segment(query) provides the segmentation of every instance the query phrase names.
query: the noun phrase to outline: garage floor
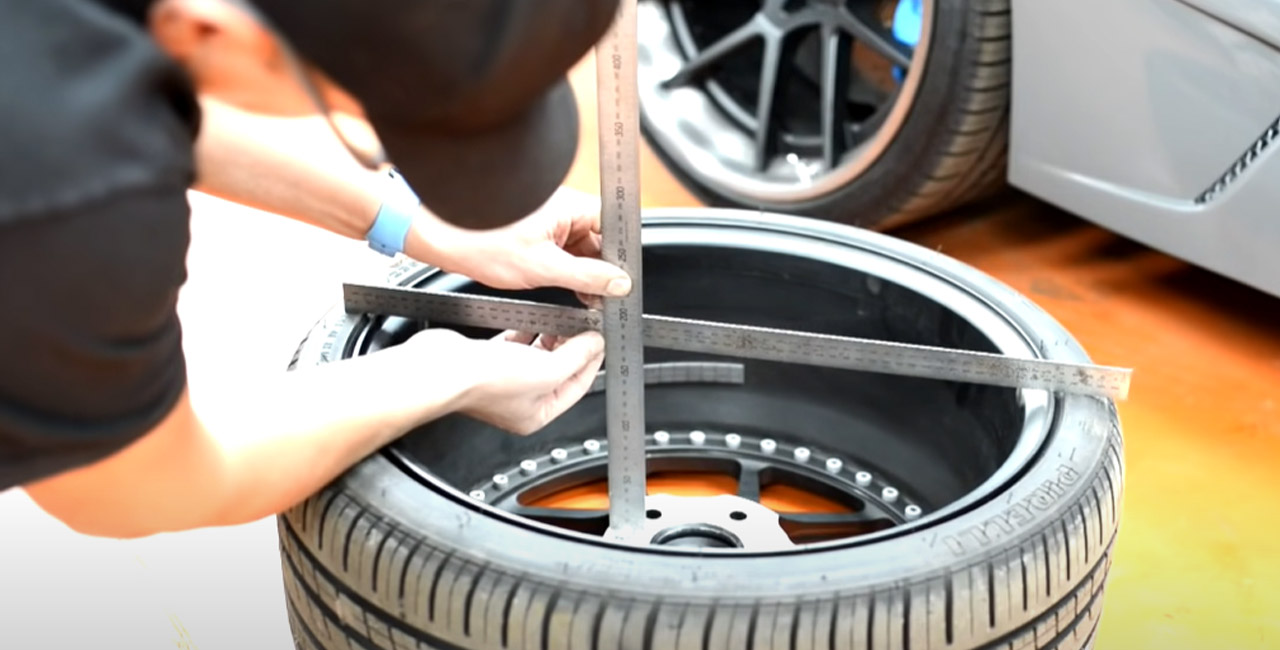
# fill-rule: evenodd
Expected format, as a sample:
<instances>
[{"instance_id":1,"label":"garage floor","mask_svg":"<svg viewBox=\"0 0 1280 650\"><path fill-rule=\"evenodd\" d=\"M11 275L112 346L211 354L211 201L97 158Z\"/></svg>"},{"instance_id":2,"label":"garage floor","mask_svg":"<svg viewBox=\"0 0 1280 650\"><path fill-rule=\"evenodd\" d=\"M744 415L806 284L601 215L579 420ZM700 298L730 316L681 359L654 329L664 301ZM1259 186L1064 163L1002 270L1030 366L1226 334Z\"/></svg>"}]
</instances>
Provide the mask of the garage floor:
<instances>
[{"instance_id":1,"label":"garage floor","mask_svg":"<svg viewBox=\"0 0 1280 650\"><path fill-rule=\"evenodd\" d=\"M1280 298L1267 297L1124 240L1034 200L1015 195L990 205L905 229L896 234L971 263L1025 293L1062 321L1099 362L1136 368L1131 399L1119 406L1126 435L1127 488L1121 534L1097 650L1259 649L1280 647L1280 551L1275 502L1280 483ZM41 514L19 492L0 493L0 647L31 649L118 648L282 649L291 647L283 614L274 524L269 520L235 528L193 532L128 542L79 538ZM296 343L323 308L338 299L338 282L375 273L384 262L357 242L343 241L311 228L193 194L193 245L181 309L197 407L211 413L236 406L221 397L256 375L281 371ZM696 203L646 154L644 202L650 206L690 206ZM583 148L568 183L595 192L594 106L583 102ZM581 98L592 98L592 69L585 65L574 74Z\"/></svg>"}]
</instances>

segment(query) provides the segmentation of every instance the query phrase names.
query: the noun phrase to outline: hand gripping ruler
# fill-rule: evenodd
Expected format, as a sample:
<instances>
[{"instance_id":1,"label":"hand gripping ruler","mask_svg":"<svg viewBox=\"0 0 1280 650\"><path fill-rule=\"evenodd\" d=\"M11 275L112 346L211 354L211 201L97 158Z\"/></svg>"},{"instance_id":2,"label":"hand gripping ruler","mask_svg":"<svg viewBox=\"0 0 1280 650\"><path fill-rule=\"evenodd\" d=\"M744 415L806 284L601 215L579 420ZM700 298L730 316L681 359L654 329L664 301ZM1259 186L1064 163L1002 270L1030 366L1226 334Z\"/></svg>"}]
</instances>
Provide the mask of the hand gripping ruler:
<instances>
[{"instance_id":1,"label":"hand gripping ruler","mask_svg":"<svg viewBox=\"0 0 1280 650\"><path fill-rule=\"evenodd\" d=\"M1125 400L1132 370L936 347L644 314L641 260L640 193L635 0L622 0L613 26L596 47L602 247L602 258L626 270L634 282L631 294L623 299L604 298L602 311L507 299L410 288L351 283L344 284L344 306L348 313L398 316L445 324L569 336L588 330L601 331L606 339L605 386L608 452L609 527L605 537L623 543L648 544L638 536L645 523L646 478L643 347L649 347L1018 388L1039 389Z\"/></svg>"}]
</instances>

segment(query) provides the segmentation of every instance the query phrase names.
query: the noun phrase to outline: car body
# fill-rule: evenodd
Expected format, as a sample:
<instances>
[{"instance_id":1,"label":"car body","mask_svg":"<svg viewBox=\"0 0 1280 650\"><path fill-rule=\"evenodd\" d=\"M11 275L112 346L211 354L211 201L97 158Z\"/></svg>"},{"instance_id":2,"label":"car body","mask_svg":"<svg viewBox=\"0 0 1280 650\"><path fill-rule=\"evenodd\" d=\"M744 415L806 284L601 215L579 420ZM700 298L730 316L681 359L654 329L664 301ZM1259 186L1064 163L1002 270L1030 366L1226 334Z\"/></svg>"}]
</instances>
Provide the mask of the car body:
<instances>
[{"instance_id":1,"label":"car body","mask_svg":"<svg viewBox=\"0 0 1280 650\"><path fill-rule=\"evenodd\" d=\"M1125 236L1274 295L1280 295L1280 166L1273 147L1280 128L1280 3L1274 0L1077 0L1065 1L1017 0L1012 1L1013 60L1008 182L1013 186Z\"/></svg>"},{"instance_id":2,"label":"car body","mask_svg":"<svg viewBox=\"0 0 1280 650\"><path fill-rule=\"evenodd\" d=\"M707 203L811 216L880 229L951 210L1010 186L1133 240L1280 297L1280 166L1272 147L1280 131L1280 0L768 0L764 1L640 0L641 110L647 140L674 175ZM821 25L846 26L855 14L862 23L847 36L882 53L896 87L879 86L880 96L860 115L848 78L874 78L852 54L838 92L826 92L826 62L837 54L814 54L829 33ZM752 25L764 52L738 66L729 55L696 79L671 86L671 80ZM810 29L779 73L758 62L782 42L775 35ZM816 130L817 112L834 96L845 129ZM806 88L809 95L794 99L794 87L770 96L786 97L791 104L760 102L777 77ZM821 141L832 132L842 139L841 157L824 156ZM876 33L892 46L875 47ZM911 57L894 63L899 48Z\"/></svg>"}]
</instances>

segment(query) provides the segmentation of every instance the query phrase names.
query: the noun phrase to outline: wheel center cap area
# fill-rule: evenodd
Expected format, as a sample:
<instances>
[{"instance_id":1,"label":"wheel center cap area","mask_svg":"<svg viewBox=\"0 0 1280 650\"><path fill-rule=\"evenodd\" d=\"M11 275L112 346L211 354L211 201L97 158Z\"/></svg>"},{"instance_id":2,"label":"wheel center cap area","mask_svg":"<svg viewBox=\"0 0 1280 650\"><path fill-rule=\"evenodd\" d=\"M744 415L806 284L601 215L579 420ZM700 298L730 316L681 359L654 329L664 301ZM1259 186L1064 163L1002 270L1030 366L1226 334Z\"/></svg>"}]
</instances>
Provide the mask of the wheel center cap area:
<instances>
[{"instance_id":1,"label":"wheel center cap area","mask_svg":"<svg viewBox=\"0 0 1280 650\"><path fill-rule=\"evenodd\" d=\"M646 497L646 519L640 536L653 545L704 548L737 548L747 551L778 551L796 546L782 527L777 513L759 503L734 495L721 495L702 497L677 496L668 494L656 494Z\"/></svg>"}]
</instances>

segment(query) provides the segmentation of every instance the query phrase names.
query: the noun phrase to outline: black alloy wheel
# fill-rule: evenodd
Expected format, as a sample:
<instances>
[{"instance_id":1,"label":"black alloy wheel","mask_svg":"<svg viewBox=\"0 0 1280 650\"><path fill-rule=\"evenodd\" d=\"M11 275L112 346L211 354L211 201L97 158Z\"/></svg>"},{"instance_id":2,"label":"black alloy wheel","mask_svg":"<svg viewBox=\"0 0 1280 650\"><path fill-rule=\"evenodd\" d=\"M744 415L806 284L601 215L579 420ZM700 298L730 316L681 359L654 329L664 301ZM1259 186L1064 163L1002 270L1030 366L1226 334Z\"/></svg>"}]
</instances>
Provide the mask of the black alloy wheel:
<instances>
[{"instance_id":1,"label":"black alloy wheel","mask_svg":"<svg viewBox=\"0 0 1280 650\"><path fill-rule=\"evenodd\" d=\"M517 437L463 416L445 417L403 437L279 519L290 620L298 648L601 649L996 648L1032 641L1040 648L1088 648L1097 625L1119 510L1123 474L1119 425L1113 403L1094 398L649 349L646 353L650 546L626 547L606 540L604 400L597 391L534 436ZM1020 295L968 266L887 235L778 214L704 209L650 211L644 224L645 312L1077 361L1088 357L1056 322ZM345 313L339 306L299 346L293 368L333 363L401 344L423 327L413 320ZM392 284L576 304L575 296L558 290L500 292L420 264L402 262L388 276Z\"/></svg>"},{"instance_id":2,"label":"black alloy wheel","mask_svg":"<svg viewBox=\"0 0 1280 650\"><path fill-rule=\"evenodd\" d=\"M638 6L640 100L645 138L670 171L697 196L710 205L759 209L822 218L867 227L886 228L967 203L1002 187L1004 181L1010 51L1009 0L641 0Z\"/></svg>"}]
</instances>

